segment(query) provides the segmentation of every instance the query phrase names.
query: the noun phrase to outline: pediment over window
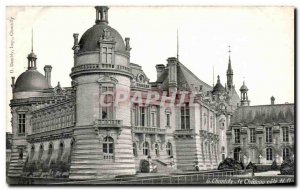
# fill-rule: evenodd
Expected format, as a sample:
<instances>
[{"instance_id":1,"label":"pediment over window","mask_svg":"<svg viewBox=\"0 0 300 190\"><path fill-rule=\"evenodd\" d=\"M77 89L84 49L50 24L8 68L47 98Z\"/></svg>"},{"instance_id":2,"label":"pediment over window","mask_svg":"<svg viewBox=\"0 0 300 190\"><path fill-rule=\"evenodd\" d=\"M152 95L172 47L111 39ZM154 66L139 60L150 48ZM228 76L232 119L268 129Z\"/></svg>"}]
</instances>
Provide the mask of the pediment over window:
<instances>
[{"instance_id":1,"label":"pediment over window","mask_svg":"<svg viewBox=\"0 0 300 190\"><path fill-rule=\"evenodd\" d=\"M118 82L119 81L115 78L111 76L107 75L104 76L100 78L99 78L97 82L100 83L110 83L117 84Z\"/></svg>"}]
</instances>

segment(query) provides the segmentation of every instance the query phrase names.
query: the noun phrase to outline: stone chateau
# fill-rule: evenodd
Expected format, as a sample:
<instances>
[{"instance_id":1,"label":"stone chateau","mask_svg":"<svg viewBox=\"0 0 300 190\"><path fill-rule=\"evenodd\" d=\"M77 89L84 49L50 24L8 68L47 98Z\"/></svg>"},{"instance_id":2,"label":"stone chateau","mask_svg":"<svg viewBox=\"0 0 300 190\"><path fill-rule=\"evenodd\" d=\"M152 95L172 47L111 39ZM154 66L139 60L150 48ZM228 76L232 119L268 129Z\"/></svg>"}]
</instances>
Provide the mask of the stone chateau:
<instances>
[{"instance_id":1,"label":"stone chateau","mask_svg":"<svg viewBox=\"0 0 300 190\"><path fill-rule=\"evenodd\" d=\"M123 39L119 33L108 24L108 7L96 6L96 23L79 38L79 34L73 34L74 65L69 74L71 81L71 87L62 87L59 83L53 88L51 82L51 72L52 68L49 64L44 67L44 75L38 71L37 56L33 51L27 56L28 62L28 68L16 79L12 77L12 86L13 98L10 103L12 118L12 150L9 167L8 176L22 176L25 163L42 163L48 165L60 161L70 164L69 179L85 179L100 178L110 176L133 175L140 171L140 163L142 159L150 160L157 168L158 172L167 173L174 171L195 170L196 165L202 170L216 169L219 163L226 157L232 157L247 163L251 161L257 163L269 163L276 159L279 163L288 156L293 154L294 130L294 104L275 105L273 100L272 105L258 106L249 106L250 102L247 94L248 89L245 84L239 89L241 94L239 98L234 84L231 60L229 54L226 84L222 86L219 75L215 86L211 86L199 79L175 57L167 58L166 65L156 65L157 77L156 82L150 82L140 65L130 62L130 38ZM124 92L130 95L128 103L114 104L118 92ZM154 101L147 101L148 95L154 92L159 95ZM101 96L107 93L103 101L111 106L103 106ZM184 91L186 98L181 98ZM161 104L163 98L165 103Z\"/></svg>"}]
</instances>

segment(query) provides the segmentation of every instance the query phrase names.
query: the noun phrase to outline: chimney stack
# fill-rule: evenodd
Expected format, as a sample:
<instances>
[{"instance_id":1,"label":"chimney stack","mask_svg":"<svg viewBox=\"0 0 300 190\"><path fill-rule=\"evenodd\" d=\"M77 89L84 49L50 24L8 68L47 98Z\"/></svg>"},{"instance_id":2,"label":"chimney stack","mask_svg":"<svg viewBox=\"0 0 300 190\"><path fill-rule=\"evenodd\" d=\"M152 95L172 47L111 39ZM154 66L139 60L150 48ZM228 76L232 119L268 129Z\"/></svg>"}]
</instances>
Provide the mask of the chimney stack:
<instances>
[{"instance_id":1,"label":"chimney stack","mask_svg":"<svg viewBox=\"0 0 300 190\"><path fill-rule=\"evenodd\" d=\"M15 77L13 77L15 76L11 77L12 81L11 87L14 88L15 84Z\"/></svg>"},{"instance_id":2,"label":"chimney stack","mask_svg":"<svg viewBox=\"0 0 300 190\"><path fill-rule=\"evenodd\" d=\"M168 77L169 83L169 94L171 94L175 92L177 92L177 68L178 62L177 58L173 57L171 57L167 59L168 65L167 63L169 75Z\"/></svg>"},{"instance_id":3,"label":"chimney stack","mask_svg":"<svg viewBox=\"0 0 300 190\"><path fill-rule=\"evenodd\" d=\"M125 38L125 42L126 46L125 44L126 51L128 51L128 53L131 49L130 44L130 38L128 37Z\"/></svg>"},{"instance_id":4,"label":"chimney stack","mask_svg":"<svg viewBox=\"0 0 300 190\"><path fill-rule=\"evenodd\" d=\"M52 66L50 65L46 65L44 66L45 76L47 81L49 85L50 87L51 85L51 74Z\"/></svg>"},{"instance_id":5,"label":"chimney stack","mask_svg":"<svg viewBox=\"0 0 300 190\"><path fill-rule=\"evenodd\" d=\"M156 67L157 75L157 80L159 78L164 71L165 69L165 65L161 64L159 64L154 67Z\"/></svg>"}]
</instances>

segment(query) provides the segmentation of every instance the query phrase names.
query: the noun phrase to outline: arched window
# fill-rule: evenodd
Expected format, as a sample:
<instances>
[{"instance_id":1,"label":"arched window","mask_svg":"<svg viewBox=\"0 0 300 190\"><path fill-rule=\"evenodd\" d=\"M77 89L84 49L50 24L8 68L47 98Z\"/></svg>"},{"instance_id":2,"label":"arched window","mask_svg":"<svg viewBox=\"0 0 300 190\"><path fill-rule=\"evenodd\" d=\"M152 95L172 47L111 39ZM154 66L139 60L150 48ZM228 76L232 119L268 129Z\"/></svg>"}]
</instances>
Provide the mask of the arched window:
<instances>
[{"instance_id":1,"label":"arched window","mask_svg":"<svg viewBox=\"0 0 300 190\"><path fill-rule=\"evenodd\" d=\"M155 152L156 156L159 156L159 145L157 144L155 144Z\"/></svg>"},{"instance_id":2,"label":"arched window","mask_svg":"<svg viewBox=\"0 0 300 190\"><path fill-rule=\"evenodd\" d=\"M38 161L40 161L42 157L44 150L44 148L42 144L41 143L39 150Z\"/></svg>"},{"instance_id":3,"label":"arched window","mask_svg":"<svg viewBox=\"0 0 300 190\"><path fill-rule=\"evenodd\" d=\"M149 154L149 143L148 142L144 142L143 145L143 155L144 155L148 156Z\"/></svg>"},{"instance_id":4,"label":"arched window","mask_svg":"<svg viewBox=\"0 0 300 190\"><path fill-rule=\"evenodd\" d=\"M283 160L285 160L289 158L290 154L290 152L288 148L283 148Z\"/></svg>"},{"instance_id":5,"label":"arched window","mask_svg":"<svg viewBox=\"0 0 300 190\"><path fill-rule=\"evenodd\" d=\"M267 148L266 151L266 159L269 160L273 160L273 155L272 148Z\"/></svg>"},{"instance_id":6,"label":"arched window","mask_svg":"<svg viewBox=\"0 0 300 190\"><path fill-rule=\"evenodd\" d=\"M70 145L70 151L68 159L69 164L71 162L71 158L74 146L75 142L74 143L74 139L72 139Z\"/></svg>"},{"instance_id":7,"label":"arched window","mask_svg":"<svg viewBox=\"0 0 300 190\"><path fill-rule=\"evenodd\" d=\"M64 148L64 144L61 142L59 145L58 155L57 160L60 161L61 160Z\"/></svg>"},{"instance_id":8,"label":"arched window","mask_svg":"<svg viewBox=\"0 0 300 190\"><path fill-rule=\"evenodd\" d=\"M30 159L33 160L34 155L35 147L36 146L32 145L30 155Z\"/></svg>"},{"instance_id":9,"label":"arched window","mask_svg":"<svg viewBox=\"0 0 300 190\"><path fill-rule=\"evenodd\" d=\"M225 147L223 145L221 149L222 153L226 152L225 151Z\"/></svg>"},{"instance_id":10,"label":"arched window","mask_svg":"<svg viewBox=\"0 0 300 190\"><path fill-rule=\"evenodd\" d=\"M169 141L166 146L166 151L168 156L172 156L173 155L172 150L172 145Z\"/></svg>"},{"instance_id":11,"label":"arched window","mask_svg":"<svg viewBox=\"0 0 300 190\"><path fill-rule=\"evenodd\" d=\"M114 158L114 141L112 137L105 137L104 139L103 146L104 160L113 160Z\"/></svg>"},{"instance_id":12,"label":"arched window","mask_svg":"<svg viewBox=\"0 0 300 190\"><path fill-rule=\"evenodd\" d=\"M133 154L136 158L137 154L137 148L136 143L133 143Z\"/></svg>"},{"instance_id":13,"label":"arched window","mask_svg":"<svg viewBox=\"0 0 300 190\"><path fill-rule=\"evenodd\" d=\"M52 154L53 150L53 145L51 144L49 144L48 152L48 156L49 158Z\"/></svg>"}]
</instances>

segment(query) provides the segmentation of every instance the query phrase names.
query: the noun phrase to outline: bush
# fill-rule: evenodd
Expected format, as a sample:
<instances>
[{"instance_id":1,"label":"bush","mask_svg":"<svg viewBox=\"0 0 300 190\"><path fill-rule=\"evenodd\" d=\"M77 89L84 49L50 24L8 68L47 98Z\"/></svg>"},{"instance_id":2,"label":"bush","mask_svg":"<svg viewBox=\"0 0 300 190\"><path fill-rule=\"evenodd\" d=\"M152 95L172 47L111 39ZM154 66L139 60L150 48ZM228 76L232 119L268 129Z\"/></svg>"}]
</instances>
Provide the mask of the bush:
<instances>
[{"instance_id":1,"label":"bush","mask_svg":"<svg viewBox=\"0 0 300 190\"><path fill-rule=\"evenodd\" d=\"M294 159L288 158L290 159L288 159L284 161L283 162L280 167L280 173L283 175L294 175L295 171Z\"/></svg>"},{"instance_id":2,"label":"bush","mask_svg":"<svg viewBox=\"0 0 300 190\"><path fill-rule=\"evenodd\" d=\"M248 165L247 164L246 169L252 169L254 173L255 172L257 171L257 166L250 161Z\"/></svg>"},{"instance_id":3,"label":"bush","mask_svg":"<svg viewBox=\"0 0 300 190\"><path fill-rule=\"evenodd\" d=\"M58 167L56 163L54 162L56 161L51 161L50 166L50 171L51 169L53 173L57 173L56 172L58 169Z\"/></svg>"},{"instance_id":4,"label":"bush","mask_svg":"<svg viewBox=\"0 0 300 190\"><path fill-rule=\"evenodd\" d=\"M50 169L49 165L47 163L43 163L42 166L41 170L42 168L42 172L48 172Z\"/></svg>"},{"instance_id":5,"label":"bush","mask_svg":"<svg viewBox=\"0 0 300 190\"><path fill-rule=\"evenodd\" d=\"M221 162L218 167L218 170L227 170L231 169L236 170L243 170L244 168L244 166L242 162L240 161L235 160L232 158L227 158Z\"/></svg>"},{"instance_id":6,"label":"bush","mask_svg":"<svg viewBox=\"0 0 300 190\"><path fill-rule=\"evenodd\" d=\"M149 173L150 169L149 167L150 165L148 161L144 159L140 161L140 171L143 173Z\"/></svg>"},{"instance_id":7,"label":"bush","mask_svg":"<svg viewBox=\"0 0 300 190\"><path fill-rule=\"evenodd\" d=\"M57 164L57 170L61 172L68 172L70 167L70 166L71 165L66 162L62 161L58 161Z\"/></svg>"},{"instance_id":8,"label":"bush","mask_svg":"<svg viewBox=\"0 0 300 190\"><path fill-rule=\"evenodd\" d=\"M270 164L258 164L257 167L257 172L271 171L270 170Z\"/></svg>"},{"instance_id":9,"label":"bush","mask_svg":"<svg viewBox=\"0 0 300 190\"><path fill-rule=\"evenodd\" d=\"M31 174L36 171L37 171L37 166L35 162L31 162L33 163L29 163L27 172L29 172Z\"/></svg>"},{"instance_id":10,"label":"bush","mask_svg":"<svg viewBox=\"0 0 300 190\"><path fill-rule=\"evenodd\" d=\"M42 170L42 168L43 164L39 161L37 161L36 164L36 171L38 171Z\"/></svg>"},{"instance_id":11,"label":"bush","mask_svg":"<svg viewBox=\"0 0 300 190\"><path fill-rule=\"evenodd\" d=\"M271 168L271 170L278 170L278 166L276 161L275 159L272 163Z\"/></svg>"}]
</instances>

